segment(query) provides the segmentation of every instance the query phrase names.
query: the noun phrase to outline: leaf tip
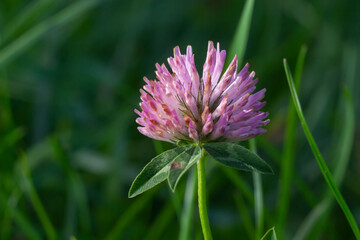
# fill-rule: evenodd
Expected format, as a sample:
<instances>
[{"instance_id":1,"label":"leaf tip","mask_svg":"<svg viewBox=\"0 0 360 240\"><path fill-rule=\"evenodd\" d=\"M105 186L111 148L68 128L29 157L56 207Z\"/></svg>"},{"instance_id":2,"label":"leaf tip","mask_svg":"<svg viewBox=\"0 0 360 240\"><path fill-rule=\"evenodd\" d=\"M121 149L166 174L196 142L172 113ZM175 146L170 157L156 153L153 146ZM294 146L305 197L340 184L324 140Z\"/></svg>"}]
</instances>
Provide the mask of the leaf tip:
<instances>
[{"instance_id":1,"label":"leaf tip","mask_svg":"<svg viewBox=\"0 0 360 240\"><path fill-rule=\"evenodd\" d=\"M128 198L132 198L135 197L133 191L132 193L132 189L130 187L128 194Z\"/></svg>"},{"instance_id":2,"label":"leaf tip","mask_svg":"<svg viewBox=\"0 0 360 240\"><path fill-rule=\"evenodd\" d=\"M301 47L301 49L303 52L307 52L308 51L308 47L307 44L303 44Z\"/></svg>"},{"instance_id":3,"label":"leaf tip","mask_svg":"<svg viewBox=\"0 0 360 240\"><path fill-rule=\"evenodd\" d=\"M265 170L258 171L260 170L256 171L262 174L274 175L275 174L273 170L270 166L270 165L265 166L268 168Z\"/></svg>"}]
</instances>

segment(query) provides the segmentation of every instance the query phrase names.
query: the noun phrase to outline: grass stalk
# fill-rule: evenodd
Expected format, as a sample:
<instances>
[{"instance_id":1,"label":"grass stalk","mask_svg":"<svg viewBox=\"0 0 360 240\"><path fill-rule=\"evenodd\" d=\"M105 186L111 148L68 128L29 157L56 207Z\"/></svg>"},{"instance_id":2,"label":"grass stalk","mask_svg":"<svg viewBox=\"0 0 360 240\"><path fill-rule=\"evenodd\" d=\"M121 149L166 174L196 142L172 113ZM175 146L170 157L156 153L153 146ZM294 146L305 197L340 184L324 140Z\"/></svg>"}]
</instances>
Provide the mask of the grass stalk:
<instances>
[{"instance_id":1,"label":"grass stalk","mask_svg":"<svg viewBox=\"0 0 360 240\"><path fill-rule=\"evenodd\" d=\"M66 175L68 183L68 190L69 198L74 198L76 206L79 210L79 215L80 225L84 232L89 233L91 228L90 219L90 210L89 212L87 197L84 185L80 177L71 164L69 157L65 150L62 146L60 142L57 137L53 136L50 141L53 149L55 159L57 160L63 169Z\"/></svg>"},{"instance_id":2,"label":"grass stalk","mask_svg":"<svg viewBox=\"0 0 360 240\"><path fill-rule=\"evenodd\" d=\"M335 135L333 160L335 163L333 167L334 171L334 180L338 187L340 186L344 178L345 172L349 162L354 139L355 125L355 109L352 95L348 85L352 90L356 71L356 51L351 51L350 48L345 48L343 60L345 80L347 85L343 87L340 101L338 105L337 124L337 131L333 134ZM294 240L301 240L308 236L313 229L321 229L327 220L334 202L330 190L327 190L323 199L307 216L294 235Z\"/></svg>"},{"instance_id":3,"label":"grass stalk","mask_svg":"<svg viewBox=\"0 0 360 240\"><path fill-rule=\"evenodd\" d=\"M233 57L236 53L238 56L238 60L239 64L241 64L243 60L244 57L247 44L250 28L252 16L254 5L255 0L247 0L243 8L243 10L239 20L235 34L233 38L229 53L229 56ZM228 59L229 62L232 59Z\"/></svg>"},{"instance_id":4,"label":"grass stalk","mask_svg":"<svg viewBox=\"0 0 360 240\"><path fill-rule=\"evenodd\" d=\"M284 143L283 152L281 160L280 183L279 199L278 206L278 221L277 225L278 233L281 237L283 234L284 226L287 218L290 199L291 193L291 185L293 181L293 171L295 158L296 146L296 134L297 120L296 111L294 105L290 103L288 108L288 112L286 128ZM308 47L302 46L299 53L296 65L295 75L294 82L296 89L299 89L303 67L307 50Z\"/></svg>"},{"instance_id":5,"label":"grass stalk","mask_svg":"<svg viewBox=\"0 0 360 240\"><path fill-rule=\"evenodd\" d=\"M57 235L55 230L44 208L32 182L30 173L29 169L25 155L22 155L20 159L21 161L21 168L24 181L25 189L35 210L35 211L39 218L41 223L44 228L47 238L47 239L51 240L55 240L57 239Z\"/></svg>"},{"instance_id":6,"label":"grass stalk","mask_svg":"<svg viewBox=\"0 0 360 240\"><path fill-rule=\"evenodd\" d=\"M286 59L284 59L284 66L289 86L294 105L299 118L303 129L310 146L316 159L325 180L338 203L346 217L351 228L357 240L360 240L360 232L357 224L348 206L340 192L334 180L330 171L325 162L311 133L304 117L299 99L296 90L290 70L288 65Z\"/></svg>"},{"instance_id":7,"label":"grass stalk","mask_svg":"<svg viewBox=\"0 0 360 240\"><path fill-rule=\"evenodd\" d=\"M156 191L149 191L148 193L143 195L143 196L132 203L130 207L128 207L116 222L113 227L112 227L108 233L108 235L103 239L107 240L120 239L124 231L129 224L133 222L134 218L146 207L147 207L149 203L152 199Z\"/></svg>"},{"instance_id":8,"label":"grass stalk","mask_svg":"<svg viewBox=\"0 0 360 240\"><path fill-rule=\"evenodd\" d=\"M80 1L77 1L65 9L51 17L43 21L37 25L26 32L14 41L10 43L4 47L0 50L0 68L5 64L9 62L14 59L26 50L52 29L73 21L75 18L80 16L100 2L99 0L84 0Z\"/></svg>"},{"instance_id":9,"label":"grass stalk","mask_svg":"<svg viewBox=\"0 0 360 240\"><path fill-rule=\"evenodd\" d=\"M30 220L22 213L20 209L19 209L12 205L10 200L11 196L7 198L4 194L0 192L0 207L3 209L8 209L9 213L12 220L21 230L24 235L29 239L40 240L41 238L40 234L37 231L35 227L31 224L31 220Z\"/></svg>"},{"instance_id":10,"label":"grass stalk","mask_svg":"<svg viewBox=\"0 0 360 240\"><path fill-rule=\"evenodd\" d=\"M234 200L238 209L240 215L242 220L242 224L244 225L245 231L246 231L248 235L248 239L254 239L255 235L255 228L252 219L249 209L250 209L246 204L244 198L240 193L236 192L236 194L234 194Z\"/></svg>"}]
</instances>

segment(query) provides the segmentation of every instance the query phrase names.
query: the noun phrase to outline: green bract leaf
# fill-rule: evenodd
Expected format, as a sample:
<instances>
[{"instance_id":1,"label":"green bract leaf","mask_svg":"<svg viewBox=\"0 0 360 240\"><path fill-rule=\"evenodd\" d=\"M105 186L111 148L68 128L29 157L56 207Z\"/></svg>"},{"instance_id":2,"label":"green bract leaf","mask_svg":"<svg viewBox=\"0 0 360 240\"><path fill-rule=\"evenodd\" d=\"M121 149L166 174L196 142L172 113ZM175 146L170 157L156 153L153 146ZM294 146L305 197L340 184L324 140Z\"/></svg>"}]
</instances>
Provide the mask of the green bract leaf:
<instances>
[{"instance_id":1,"label":"green bract leaf","mask_svg":"<svg viewBox=\"0 0 360 240\"><path fill-rule=\"evenodd\" d=\"M168 172L170 168L171 164L176 157L186 151L193 147L192 145L187 145L185 146L177 147L173 149L166 151L152 159L144 168L136 178L132 184L131 188L130 188L128 196L131 198L136 196L152 188L163 181L168 177Z\"/></svg>"},{"instance_id":2,"label":"green bract leaf","mask_svg":"<svg viewBox=\"0 0 360 240\"><path fill-rule=\"evenodd\" d=\"M270 166L256 154L245 148L239 145L233 143L221 142L210 142L203 144L203 147L210 156L222 164L230 167L242 170L249 171L256 171L262 173L273 173L273 172Z\"/></svg>"},{"instance_id":3,"label":"green bract leaf","mask_svg":"<svg viewBox=\"0 0 360 240\"><path fill-rule=\"evenodd\" d=\"M276 232L275 231L275 227L271 227L273 228L269 229L261 239L262 240L277 240Z\"/></svg>"},{"instance_id":4,"label":"green bract leaf","mask_svg":"<svg viewBox=\"0 0 360 240\"><path fill-rule=\"evenodd\" d=\"M201 150L199 146L195 146L197 147L190 148L189 150L185 151L176 157L172 163L170 168L168 177L168 181L170 188L174 191L180 179L187 170L192 166L200 159L201 155Z\"/></svg>"}]
</instances>

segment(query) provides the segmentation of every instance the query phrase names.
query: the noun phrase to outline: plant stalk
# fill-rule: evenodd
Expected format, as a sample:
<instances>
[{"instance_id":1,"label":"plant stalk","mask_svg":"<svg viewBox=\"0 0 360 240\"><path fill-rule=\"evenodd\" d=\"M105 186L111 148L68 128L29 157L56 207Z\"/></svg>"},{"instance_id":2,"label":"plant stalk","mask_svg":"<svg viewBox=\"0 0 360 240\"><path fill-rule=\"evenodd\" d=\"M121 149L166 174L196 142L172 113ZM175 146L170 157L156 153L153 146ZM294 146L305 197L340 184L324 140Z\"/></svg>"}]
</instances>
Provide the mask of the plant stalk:
<instances>
[{"instance_id":1,"label":"plant stalk","mask_svg":"<svg viewBox=\"0 0 360 240\"><path fill-rule=\"evenodd\" d=\"M205 240L212 240L212 236L208 218L208 216L206 204L206 187L205 166L205 153L203 149L201 149L201 156L198 162L197 163L198 185L198 201L200 220L202 228L203 234Z\"/></svg>"}]
</instances>

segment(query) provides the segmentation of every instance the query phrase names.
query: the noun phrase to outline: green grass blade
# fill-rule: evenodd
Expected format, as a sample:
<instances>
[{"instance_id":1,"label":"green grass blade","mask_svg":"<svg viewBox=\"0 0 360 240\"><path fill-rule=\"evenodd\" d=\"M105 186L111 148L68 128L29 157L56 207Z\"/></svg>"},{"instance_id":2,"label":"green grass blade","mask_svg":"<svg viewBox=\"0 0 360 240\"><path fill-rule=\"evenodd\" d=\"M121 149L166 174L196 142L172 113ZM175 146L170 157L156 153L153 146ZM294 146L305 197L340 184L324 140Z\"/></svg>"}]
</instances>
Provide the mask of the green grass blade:
<instances>
[{"instance_id":1,"label":"green grass blade","mask_svg":"<svg viewBox=\"0 0 360 240\"><path fill-rule=\"evenodd\" d=\"M360 240L360 232L356 222L351 212L341 194L335 183L330 171L327 166L321 154L309 129L302 111L301 105L297 95L296 90L290 70L288 65L286 59L284 59L284 66L289 86L293 101L299 118L305 134L310 146L317 161L321 171L331 191L338 203L345 215L348 221L350 226L352 229L356 239Z\"/></svg>"},{"instance_id":2,"label":"green grass blade","mask_svg":"<svg viewBox=\"0 0 360 240\"><path fill-rule=\"evenodd\" d=\"M260 173L253 172L254 190L255 208L255 212L256 232L256 239L260 239L258 238L261 237L263 231L264 225L264 208L263 197L262 182L262 178Z\"/></svg>"},{"instance_id":3,"label":"green grass blade","mask_svg":"<svg viewBox=\"0 0 360 240\"><path fill-rule=\"evenodd\" d=\"M310 207L315 207L317 203L318 205L319 199L316 195L315 197L315 195L310 188L298 174L294 174L294 180L297 188L303 197L304 199Z\"/></svg>"},{"instance_id":4,"label":"green grass blade","mask_svg":"<svg viewBox=\"0 0 360 240\"><path fill-rule=\"evenodd\" d=\"M9 196L5 196L6 190L6 186L4 186L3 182L6 178L1 178L0 181L0 224L0 239L10 239L12 228L12 220L10 204L7 203L10 202L5 200L7 199L8 201Z\"/></svg>"},{"instance_id":5,"label":"green grass blade","mask_svg":"<svg viewBox=\"0 0 360 240\"><path fill-rule=\"evenodd\" d=\"M130 205L117 221L115 224L108 233L108 235L104 238L103 239L107 240L120 239L126 227L127 226L133 222L135 217L146 207L147 207L149 203L152 199L156 191L152 190L140 197L134 201L132 200Z\"/></svg>"},{"instance_id":6,"label":"green grass blade","mask_svg":"<svg viewBox=\"0 0 360 240\"><path fill-rule=\"evenodd\" d=\"M24 182L24 186L26 191L35 210L35 211L39 218L42 225L43 225L48 240L53 240L57 239L57 236L54 228L44 208L32 182L28 165L27 160L24 154L20 157L21 163L21 170Z\"/></svg>"},{"instance_id":7,"label":"green grass blade","mask_svg":"<svg viewBox=\"0 0 360 240\"><path fill-rule=\"evenodd\" d=\"M4 209L8 209L11 217L14 222L21 230L24 235L25 236L29 239L40 240L41 236L31 224L31 220L27 219L25 215L18 209L10 204L9 201L10 200L6 201L6 197L0 192L0 207Z\"/></svg>"},{"instance_id":8,"label":"green grass blade","mask_svg":"<svg viewBox=\"0 0 360 240\"><path fill-rule=\"evenodd\" d=\"M275 231L275 227L274 227L270 229L265 233L265 235L259 240L277 240L277 236Z\"/></svg>"},{"instance_id":9,"label":"green grass blade","mask_svg":"<svg viewBox=\"0 0 360 240\"><path fill-rule=\"evenodd\" d=\"M186 186L186 190L185 192L183 208L180 221L180 234L179 239L182 240L186 240L191 239L191 229L193 222L194 211L196 184L196 179L195 168L192 168L189 172L189 173Z\"/></svg>"},{"instance_id":10,"label":"green grass blade","mask_svg":"<svg viewBox=\"0 0 360 240\"><path fill-rule=\"evenodd\" d=\"M238 56L238 61L240 65L242 63L245 52L249 34L252 16L254 5L254 0L247 0L245 4L236 30L235 35L232 42L229 53L230 58L232 58L236 53ZM228 57L228 61L231 60Z\"/></svg>"},{"instance_id":11,"label":"green grass blade","mask_svg":"<svg viewBox=\"0 0 360 240\"><path fill-rule=\"evenodd\" d=\"M355 109L352 96L349 88L346 85L343 89L343 93L345 100L345 104L341 106L345 106L345 110L342 116L344 119L344 123L342 124L343 128L340 134L338 144L338 148L337 152L339 153L335 159L337 160L334 172L334 180L338 186L343 180L350 157L351 151L353 144L355 129ZM344 110L344 108L341 109Z\"/></svg>"},{"instance_id":12,"label":"green grass blade","mask_svg":"<svg viewBox=\"0 0 360 240\"><path fill-rule=\"evenodd\" d=\"M13 129L13 130L1 138L0 139L0 156L1 156L3 152L7 149L15 146L18 142L20 140L24 137L25 133L23 128L21 127L20 127Z\"/></svg>"},{"instance_id":13,"label":"green grass blade","mask_svg":"<svg viewBox=\"0 0 360 240\"><path fill-rule=\"evenodd\" d=\"M324 199L314 208L312 210L307 216L303 222L299 227L297 230L293 239L296 240L303 240L317 224L316 224L323 215L326 210L330 206L330 202L329 199Z\"/></svg>"},{"instance_id":14,"label":"green grass blade","mask_svg":"<svg viewBox=\"0 0 360 240\"><path fill-rule=\"evenodd\" d=\"M305 62L305 58L307 54L308 49L306 45L302 45L300 49L300 51L297 60L295 68L294 79L294 83L297 90L299 89L301 81L301 77L303 72L303 67ZM292 105L291 103L290 105Z\"/></svg>"},{"instance_id":15,"label":"green grass blade","mask_svg":"<svg viewBox=\"0 0 360 240\"><path fill-rule=\"evenodd\" d=\"M50 10L52 6L56 5L59 2L52 0L39 0L29 3L23 10L17 14L17 16L6 25L4 29L3 40L3 44L8 42L15 37L35 23L38 18L42 15L46 14Z\"/></svg>"},{"instance_id":16,"label":"green grass blade","mask_svg":"<svg viewBox=\"0 0 360 240\"><path fill-rule=\"evenodd\" d=\"M294 174L293 179L294 177L295 184L301 194L309 205L311 207L315 206L319 201L318 200L312 192L311 190L306 184L300 177L297 172L293 172ZM259 137L257 140L258 144L261 145L262 149L274 160L274 162L280 165L282 156L280 151L267 140L263 138Z\"/></svg>"},{"instance_id":17,"label":"green grass blade","mask_svg":"<svg viewBox=\"0 0 360 240\"><path fill-rule=\"evenodd\" d=\"M227 178L233 183L244 196L249 203L253 206L254 206L254 197L250 188L244 181L241 177L239 173L239 171L233 169L225 166L220 166L220 168L224 173Z\"/></svg>"},{"instance_id":18,"label":"green grass blade","mask_svg":"<svg viewBox=\"0 0 360 240\"><path fill-rule=\"evenodd\" d=\"M278 208L278 225L277 227L279 235L283 235L283 230L286 220L288 212L290 197L290 193L292 181L295 156L296 146L296 134L297 118L295 109L293 104L290 103L288 109L287 123L286 128L282 159L281 158L280 185ZM303 67L307 50L307 49L304 45L300 50L297 61L296 65L295 76L294 80L296 89L299 89Z\"/></svg>"},{"instance_id":19,"label":"green grass blade","mask_svg":"<svg viewBox=\"0 0 360 240\"><path fill-rule=\"evenodd\" d=\"M150 228L148 230L144 239L145 240L158 240L163 239L161 236L168 225L170 225L171 221L171 220L175 214L175 209L172 203L168 202L162 209L160 213L154 221Z\"/></svg>"},{"instance_id":20,"label":"green grass blade","mask_svg":"<svg viewBox=\"0 0 360 240\"><path fill-rule=\"evenodd\" d=\"M239 194L241 193L237 192L234 195L234 200L238 209L240 215L242 220L242 224L243 224L246 231L248 235L248 239L254 239L255 229L249 209L245 202L244 198Z\"/></svg>"},{"instance_id":21,"label":"green grass blade","mask_svg":"<svg viewBox=\"0 0 360 240\"><path fill-rule=\"evenodd\" d=\"M334 133L335 139L333 159L335 163L333 167L334 171L334 180L338 187L342 182L349 162L354 139L355 127L355 109L352 95L350 90L346 85L342 90L342 98L338 105L337 116L338 120L337 122L338 130ZM302 240L310 234L313 229L323 229L321 226L317 228L316 227L324 224L330 214L330 210L333 204L333 199L330 191L327 191L324 198L308 215L298 229L294 236L294 240ZM344 72L346 83L353 87L353 82L355 78L356 70L356 51L346 50L344 56Z\"/></svg>"},{"instance_id":22,"label":"green grass blade","mask_svg":"<svg viewBox=\"0 0 360 240\"><path fill-rule=\"evenodd\" d=\"M90 213L88 205L87 197L84 185L80 177L71 164L68 155L64 149L61 145L60 141L55 137L51 137L50 141L53 149L55 159L59 162L63 169L66 174L68 180L69 192L75 200L77 207L79 210L79 215L80 225L84 231L88 233L91 229L90 218Z\"/></svg>"},{"instance_id":23,"label":"green grass blade","mask_svg":"<svg viewBox=\"0 0 360 240\"><path fill-rule=\"evenodd\" d=\"M263 196L262 179L261 174L253 171L252 176L253 174L254 188L254 193L255 213L255 220L256 224L255 239L259 239L261 238L264 226L264 203ZM250 139L249 142L249 147L251 151L255 153L257 152L256 147L256 143L255 139Z\"/></svg>"},{"instance_id":24,"label":"green grass blade","mask_svg":"<svg viewBox=\"0 0 360 240\"><path fill-rule=\"evenodd\" d=\"M1 69L0 80L0 112L1 120L0 118L1 128L6 129L10 129L14 126L11 105L9 94L9 89L6 69Z\"/></svg>"},{"instance_id":25,"label":"green grass blade","mask_svg":"<svg viewBox=\"0 0 360 240\"><path fill-rule=\"evenodd\" d=\"M0 52L0 68L5 64L9 62L14 59L26 50L35 43L49 31L54 28L70 22L92 8L101 1L97 0L84 0L82 1L78 1L74 3L68 7L57 14L50 18L45 20L26 32L17 39L8 45L3 48Z\"/></svg>"}]
</instances>

